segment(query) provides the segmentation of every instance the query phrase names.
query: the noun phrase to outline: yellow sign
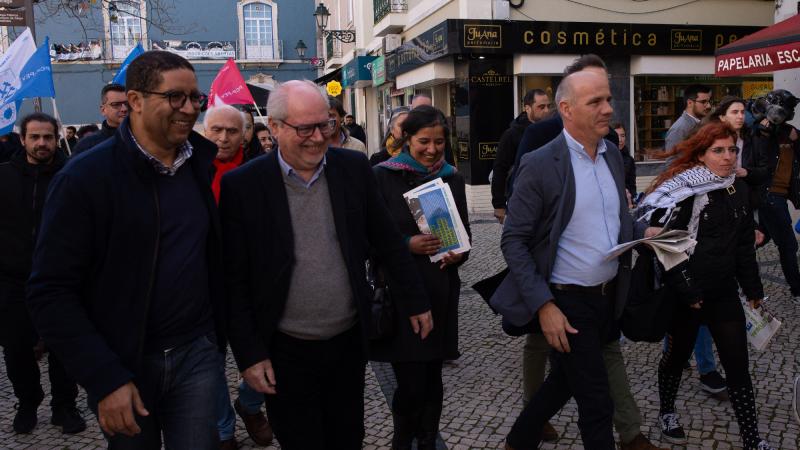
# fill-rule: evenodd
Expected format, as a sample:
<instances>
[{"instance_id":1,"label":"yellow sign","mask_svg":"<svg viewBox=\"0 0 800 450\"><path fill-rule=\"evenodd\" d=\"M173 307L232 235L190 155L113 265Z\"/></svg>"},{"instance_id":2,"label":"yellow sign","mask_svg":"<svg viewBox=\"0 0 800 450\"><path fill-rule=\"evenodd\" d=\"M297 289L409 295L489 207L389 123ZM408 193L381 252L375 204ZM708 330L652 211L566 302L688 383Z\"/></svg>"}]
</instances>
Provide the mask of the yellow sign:
<instances>
[{"instance_id":1,"label":"yellow sign","mask_svg":"<svg viewBox=\"0 0 800 450\"><path fill-rule=\"evenodd\" d=\"M498 142L478 142L479 160L491 160L496 159L497 152L498 148Z\"/></svg>"},{"instance_id":2,"label":"yellow sign","mask_svg":"<svg viewBox=\"0 0 800 450\"><path fill-rule=\"evenodd\" d=\"M742 83L742 98L747 99L759 97L763 96L773 90L773 81L746 81Z\"/></svg>"},{"instance_id":3,"label":"yellow sign","mask_svg":"<svg viewBox=\"0 0 800 450\"><path fill-rule=\"evenodd\" d=\"M327 93L331 96L336 97L340 95L342 91L342 85L337 81L334 80L327 83L326 88Z\"/></svg>"}]
</instances>

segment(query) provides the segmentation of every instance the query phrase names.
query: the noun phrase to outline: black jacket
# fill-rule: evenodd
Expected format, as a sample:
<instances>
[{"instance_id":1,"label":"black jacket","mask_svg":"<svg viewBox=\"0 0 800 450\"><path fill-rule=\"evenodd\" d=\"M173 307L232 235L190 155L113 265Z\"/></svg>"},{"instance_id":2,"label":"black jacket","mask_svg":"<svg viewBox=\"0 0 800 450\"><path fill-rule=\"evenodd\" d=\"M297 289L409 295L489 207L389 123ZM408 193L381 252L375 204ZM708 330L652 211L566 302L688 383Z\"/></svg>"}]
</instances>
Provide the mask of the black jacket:
<instances>
[{"instance_id":1,"label":"black jacket","mask_svg":"<svg viewBox=\"0 0 800 450\"><path fill-rule=\"evenodd\" d=\"M749 203L748 186L743 180L737 179L729 189L719 189L708 193L708 203L700 214L697 236L697 244L688 262L687 274L695 294L686 296L682 299L690 303L702 298L705 302L712 301L738 301L738 291L739 285L748 299L763 299L763 289L755 252L754 235L755 225ZM691 197L679 203L680 210L675 212L670 223L688 224L696 197ZM655 226L662 226L659 221L661 216L658 210L650 222ZM685 229L685 225L675 227Z\"/></svg>"},{"instance_id":2,"label":"black jacket","mask_svg":"<svg viewBox=\"0 0 800 450\"><path fill-rule=\"evenodd\" d=\"M625 188L630 192L631 197L635 197L637 193L636 186L636 169L635 162L634 158L630 155L627 148L623 149L620 149L622 156L624 166L625 180Z\"/></svg>"},{"instance_id":3,"label":"black jacket","mask_svg":"<svg viewBox=\"0 0 800 450\"><path fill-rule=\"evenodd\" d=\"M158 175L133 142L126 119L112 138L71 160L52 182L43 214L41 230L34 253L32 273L27 286L27 303L36 328L47 345L58 357L72 378L85 388L92 401L98 401L124 384L134 379L140 373L148 312L156 270L160 233L158 196L155 183ZM220 225L211 186L212 163L217 147L194 131L188 139L195 149L187 163L203 196L210 218L207 250L210 296L220 349L224 349L224 293L221 277L212 276L221 272Z\"/></svg>"},{"instance_id":4,"label":"black jacket","mask_svg":"<svg viewBox=\"0 0 800 450\"><path fill-rule=\"evenodd\" d=\"M494 163L491 187L492 201L493 208L498 209L505 208L507 199L506 194L508 181L509 181L519 145L525 130L531 123L524 111L509 123L509 128L505 130L499 140L497 155Z\"/></svg>"},{"instance_id":5,"label":"black jacket","mask_svg":"<svg viewBox=\"0 0 800 450\"><path fill-rule=\"evenodd\" d=\"M765 146L769 141L766 139L762 139L748 130L743 130L742 137L743 142L742 157L742 167L748 171L748 175L742 178L748 185L750 205L751 210L756 210L760 203L760 197L765 183L769 175L767 167L767 163L765 151Z\"/></svg>"},{"instance_id":6,"label":"black jacket","mask_svg":"<svg viewBox=\"0 0 800 450\"><path fill-rule=\"evenodd\" d=\"M100 130L87 136L86 136L78 141L77 145L72 147L72 156L74 156L92 148L115 135L117 128L114 128L108 125L107 121L104 120Z\"/></svg>"},{"instance_id":7,"label":"black jacket","mask_svg":"<svg viewBox=\"0 0 800 450\"><path fill-rule=\"evenodd\" d=\"M224 175L221 182L220 211L224 232L225 264L225 279L230 303L229 330L230 344L239 368L243 370L270 357L272 339L283 314L295 262L292 224L286 191L276 151L272 151ZM407 247L391 218L381 197L367 160L360 152L330 147L326 155L325 175L327 179L336 229L362 327L365 349L370 293L366 278L365 263L370 249L374 248L386 263L387 272L401 282L402 288L396 291L398 301L404 302L409 315L420 314L431 307Z\"/></svg>"},{"instance_id":8,"label":"black jacket","mask_svg":"<svg viewBox=\"0 0 800 450\"><path fill-rule=\"evenodd\" d=\"M794 142L790 141L789 137L792 127L792 125L784 124L776 129L766 130L762 130L757 126L759 130L752 136L754 145L763 155L766 167L766 176L763 183L760 186L761 198L765 197L769 188L772 184L772 179L778 164L780 153L779 145L781 142L788 143L793 146L793 154L792 167L789 190L787 198L796 208L800 208L800 139Z\"/></svg>"},{"instance_id":9,"label":"black jacket","mask_svg":"<svg viewBox=\"0 0 800 450\"><path fill-rule=\"evenodd\" d=\"M6 142L0 142L0 162L4 162L9 161L16 152L21 150L24 151L19 134L15 132L7 134L8 138Z\"/></svg>"},{"instance_id":10,"label":"black jacket","mask_svg":"<svg viewBox=\"0 0 800 450\"><path fill-rule=\"evenodd\" d=\"M21 150L14 154L10 161L0 164L0 204L3 212L0 216L0 305L12 302L23 303L25 298L24 285L30 275L34 245L39 228L42 211L49 184L54 176L64 165L65 159L60 152L56 152L52 164L30 164L27 160L25 151Z\"/></svg>"},{"instance_id":11,"label":"black jacket","mask_svg":"<svg viewBox=\"0 0 800 450\"><path fill-rule=\"evenodd\" d=\"M372 342L370 356L372 360L397 362L410 361L452 360L459 357L458 344L458 325L459 297L461 284L458 269L468 258L467 252L460 263L441 271L438 263L432 263L427 255L412 255L418 272L422 279L431 304L434 328L425 340L420 340L418 335L414 334L409 324L408 315L403 308L404 305L395 303L395 336L389 339ZM404 193L422 184L420 178L407 172L401 172L378 167L374 169L378 185L378 189L385 201L394 222L401 233L408 238L421 233L403 196ZM470 233L464 179L460 174L456 173L442 180L450 186L461 219L468 233ZM398 283L389 275L386 275L389 292L394 292Z\"/></svg>"},{"instance_id":12,"label":"black jacket","mask_svg":"<svg viewBox=\"0 0 800 450\"><path fill-rule=\"evenodd\" d=\"M366 139L366 135L363 127L355 123L351 125L343 125L347 129L350 135L351 136L359 140L365 144L367 144Z\"/></svg>"}]
</instances>

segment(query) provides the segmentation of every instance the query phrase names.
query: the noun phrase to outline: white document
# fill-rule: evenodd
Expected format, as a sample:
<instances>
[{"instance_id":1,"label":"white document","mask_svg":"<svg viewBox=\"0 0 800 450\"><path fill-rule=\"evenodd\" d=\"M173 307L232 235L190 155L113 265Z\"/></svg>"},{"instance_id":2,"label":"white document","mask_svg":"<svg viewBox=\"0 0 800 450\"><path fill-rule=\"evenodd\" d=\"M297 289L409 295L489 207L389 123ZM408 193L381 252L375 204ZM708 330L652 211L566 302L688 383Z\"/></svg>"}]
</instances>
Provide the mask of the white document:
<instances>
[{"instance_id":1,"label":"white document","mask_svg":"<svg viewBox=\"0 0 800 450\"><path fill-rule=\"evenodd\" d=\"M665 270L669 270L684 261L688 259L687 251L691 249L696 245L696 241L690 237L688 231L682 230L669 230L648 238L644 238L620 244L610 249L606 257L606 261L615 258L639 244L645 244L652 248Z\"/></svg>"},{"instance_id":2,"label":"white document","mask_svg":"<svg viewBox=\"0 0 800 450\"><path fill-rule=\"evenodd\" d=\"M462 253L471 249L468 235L458 212L451 189L448 184L444 183L440 177L405 193L404 197L421 233L436 235L442 243L440 250L429 258L433 262L439 261L450 251L457 253Z\"/></svg>"}]
</instances>

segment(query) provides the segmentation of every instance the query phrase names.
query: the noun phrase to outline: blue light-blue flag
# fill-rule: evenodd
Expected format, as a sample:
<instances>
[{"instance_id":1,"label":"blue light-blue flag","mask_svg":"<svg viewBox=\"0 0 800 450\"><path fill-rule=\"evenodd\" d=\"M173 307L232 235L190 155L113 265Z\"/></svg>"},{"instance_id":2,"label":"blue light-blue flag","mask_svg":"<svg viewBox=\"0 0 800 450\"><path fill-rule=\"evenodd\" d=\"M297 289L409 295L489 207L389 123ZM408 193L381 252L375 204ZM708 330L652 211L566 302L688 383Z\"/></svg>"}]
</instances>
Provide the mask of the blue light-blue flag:
<instances>
[{"instance_id":1,"label":"blue light-blue flag","mask_svg":"<svg viewBox=\"0 0 800 450\"><path fill-rule=\"evenodd\" d=\"M49 49L49 37L45 41L28 60L20 73L19 78L21 84L13 98L18 101L26 98L41 97L55 97Z\"/></svg>"},{"instance_id":2,"label":"blue light-blue flag","mask_svg":"<svg viewBox=\"0 0 800 450\"><path fill-rule=\"evenodd\" d=\"M141 42L133 48L120 67L119 70L112 81L112 83L119 84L124 86L126 81L126 77L127 69L130 63L137 57L145 52L144 48L143 48Z\"/></svg>"},{"instance_id":3,"label":"blue light-blue flag","mask_svg":"<svg viewBox=\"0 0 800 450\"><path fill-rule=\"evenodd\" d=\"M0 135L5 135L11 133L16 122L17 112L21 104L21 101L11 101L10 103L0 106Z\"/></svg>"}]
</instances>

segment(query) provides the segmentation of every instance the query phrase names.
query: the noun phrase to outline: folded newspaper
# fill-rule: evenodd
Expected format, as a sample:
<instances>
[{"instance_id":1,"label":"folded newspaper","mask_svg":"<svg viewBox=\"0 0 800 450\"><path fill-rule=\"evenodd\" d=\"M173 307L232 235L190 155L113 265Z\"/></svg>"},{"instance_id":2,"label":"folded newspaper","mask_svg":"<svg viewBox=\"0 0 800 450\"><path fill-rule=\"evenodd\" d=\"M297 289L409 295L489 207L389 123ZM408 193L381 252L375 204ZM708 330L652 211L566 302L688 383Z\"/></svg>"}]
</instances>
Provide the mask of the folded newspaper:
<instances>
[{"instance_id":1,"label":"folded newspaper","mask_svg":"<svg viewBox=\"0 0 800 450\"><path fill-rule=\"evenodd\" d=\"M691 249L696 245L696 241L690 237L689 232L684 230L668 230L648 238L644 238L624 243L613 247L606 256L606 260L612 259L627 251L631 248L639 244L644 244L649 246L655 253L657 257L667 271L684 261L688 259L687 251Z\"/></svg>"},{"instance_id":2,"label":"folded newspaper","mask_svg":"<svg viewBox=\"0 0 800 450\"><path fill-rule=\"evenodd\" d=\"M435 255L429 256L432 263L440 260L450 251L461 253L468 251L471 247L468 235L458 212L452 192L448 184L444 183L440 177L405 193L404 197L421 233L436 235L443 245Z\"/></svg>"}]
</instances>

